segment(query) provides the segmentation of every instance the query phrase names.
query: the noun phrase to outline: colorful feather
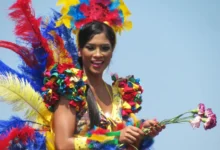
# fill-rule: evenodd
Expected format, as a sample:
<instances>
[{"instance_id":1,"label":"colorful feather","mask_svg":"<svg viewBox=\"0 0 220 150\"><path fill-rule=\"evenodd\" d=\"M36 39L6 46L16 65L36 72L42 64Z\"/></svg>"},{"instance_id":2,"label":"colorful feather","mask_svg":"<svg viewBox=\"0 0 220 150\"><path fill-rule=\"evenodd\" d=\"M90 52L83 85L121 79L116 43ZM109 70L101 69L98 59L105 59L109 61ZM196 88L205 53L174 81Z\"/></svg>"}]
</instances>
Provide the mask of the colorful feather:
<instances>
[{"instance_id":1,"label":"colorful feather","mask_svg":"<svg viewBox=\"0 0 220 150\"><path fill-rule=\"evenodd\" d=\"M0 147L1 145L0 149L4 150L4 149L8 147L13 147L11 146L15 147L12 149L16 149L16 147L19 148L17 147L23 148L23 145L26 145L29 139L30 140L34 140L34 129L28 126L24 126L23 128L12 128L8 134L6 135L8 136L4 135L1 135L1 139L2 139L0 142ZM2 138L2 136L6 136L5 138ZM3 145L7 147L5 147L1 146Z\"/></svg>"},{"instance_id":2,"label":"colorful feather","mask_svg":"<svg viewBox=\"0 0 220 150\"><path fill-rule=\"evenodd\" d=\"M54 37L55 40L54 41L53 45L56 50L55 50L57 54L58 59L58 63L61 64L73 64L73 61L67 50L65 48L64 43L61 37L55 34Z\"/></svg>"},{"instance_id":3,"label":"colorful feather","mask_svg":"<svg viewBox=\"0 0 220 150\"><path fill-rule=\"evenodd\" d=\"M23 70L24 68L21 69L22 71L22 73L20 73L17 71L11 68L4 63L0 60L0 74L5 76L9 73L13 74L14 75L20 80L22 79L28 81L31 85L33 89L34 87L34 90L40 93L41 92L41 88L43 85L42 77L41 76L41 80L39 80L35 79L37 78L36 72L35 74L31 73L34 71L30 72L32 70L33 70L33 69L27 66L26 67L25 69L29 70L29 72ZM21 66L24 67L24 66L25 65Z\"/></svg>"},{"instance_id":4,"label":"colorful feather","mask_svg":"<svg viewBox=\"0 0 220 150\"><path fill-rule=\"evenodd\" d=\"M27 149L29 149L32 150L30 149L37 150L46 150L47 149L46 146L46 137L44 135L39 132L35 131L35 141L33 144L30 140L27 146Z\"/></svg>"},{"instance_id":5,"label":"colorful feather","mask_svg":"<svg viewBox=\"0 0 220 150\"><path fill-rule=\"evenodd\" d=\"M56 27L56 22L61 16L62 15L58 12L52 9L53 13L53 17L49 18L51 19L46 18L42 23L42 29L41 27L42 34L44 37L50 40L54 41L54 36L51 35L52 32L54 32L61 37L64 43L65 48L69 53L71 55L72 59L74 62L74 64L77 64L78 60L78 56L77 49L75 44L74 39L71 35L72 35L71 29L69 29L63 25L59 27Z\"/></svg>"},{"instance_id":6,"label":"colorful feather","mask_svg":"<svg viewBox=\"0 0 220 150\"><path fill-rule=\"evenodd\" d=\"M4 135L8 132L13 128L20 128L24 126L25 125L25 121L21 119L18 117L13 116L12 118L11 116L11 119L6 121L4 120L0 120L0 135Z\"/></svg>"},{"instance_id":7,"label":"colorful feather","mask_svg":"<svg viewBox=\"0 0 220 150\"><path fill-rule=\"evenodd\" d=\"M12 5L9 9L12 11L9 15L15 22L16 23L15 32L16 35L23 40L31 44L33 49L41 47L44 48L44 49L48 55L47 60L47 67L54 65L54 61L52 49L51 51L47 43L47 39L44 38L41 34L40 30L40 26L41 18L35 18L34 12L31 6L31 0L17 0L17 2Z\"/></svg>"},{"instance_id":8,"label":"colorful feather","mask_svg":"<svg viewBox=\"0 0 220 150\"><path fill-rule=\"evenodd\" d=\"M13 110L16 111L26 111L25 116L26 119L28 119L34 120L38 119L38 123L44 124L49 126L50 124L51 114L47 109L45 105L42 100L42 97L32 89L31 85L26 81L22 79L20 81L16 76L9 74L6 76L0 75L0 93L1 101L8 103L13 105Z\"/></svg>"},{"instance_id":9,"label":"colorful feather","mask_svg":"<svg viewBox=\"0 0 220 150\"><path fill-rule=\"evenodd\" d=\"M18 54L22 59L24 63L22 64L24 65L20 65L19 68L22 72L22 74L19 73L15 71L6 65L2 62L0 62L0 67L1 65L0 72L3 72L3 74L8 71L8 72L12 72L10 73L15 74L20 78L26 79L32 86L36 91L41 92L40 88L43 86L43 72L44 72L46 68L47 52L46 54L43 48L37 48L33 51L35 52L30 52L27 48L23 47L11 42L4 41L0 41L0 47L6 48Z\"/></svg>"},{"instance_id":10,"label":"colorful feather","mask_svg":"<svg viewBox=\"0 0 220 150\"><path fill-rule=\"evenodd\" d=\"M72 58L74 62L74 64L77 64L78 62L78 57L77 48L74 41L75 41L72 35L72 30L67 28L67 27L63 25L59 27L56 28L59 28L61 31L62 35L60 35L64 41L65 43L65 47L68 51L72 57ZM54 19L54 25L56 25L56 23L55 22L60 18L61 14L57 12L54 10L53 9Z\"/></svg>"},{"instance_id":11,"label":"colorful feather","mask_svg":"<svg viewBox=\"0 0 220 150\"><path fill-rule=\"evenodd\" d=\"M46 150L46 140L44 135L37 130L36 130L33 128L28 126L29 124L33 124L34 122L27 121L23 120L18 117L13 116L10 120L6 121L4 121L0 120L0 149L4 149L4 148L8 147L9 150L16 150L16 149L20 150L22 146L23 149Z\"/></svg>"},{"instance_id":12,"label":"colorful feather","mask_svg":"<svg viewBox=\"0 0 220 150\"><path fill-rule=\"evenodd\" d=\"M37 64L37 60L36 59L30 52L27 48L23 47L11 42L5 41L0 40L0 47L6 48L10 50L11 50L19 55L28 66L32 66Z\"/></svg>"}]
</instances>

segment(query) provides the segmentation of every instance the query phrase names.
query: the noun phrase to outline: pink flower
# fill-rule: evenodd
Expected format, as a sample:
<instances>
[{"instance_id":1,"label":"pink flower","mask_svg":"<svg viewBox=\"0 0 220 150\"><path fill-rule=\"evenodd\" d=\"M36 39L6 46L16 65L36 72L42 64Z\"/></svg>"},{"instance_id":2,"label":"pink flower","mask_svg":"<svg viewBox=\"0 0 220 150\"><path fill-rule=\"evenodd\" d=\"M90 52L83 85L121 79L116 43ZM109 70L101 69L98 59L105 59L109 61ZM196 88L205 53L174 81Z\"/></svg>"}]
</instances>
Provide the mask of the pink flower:
<instances>
[{"instance_id":1,"label":"pink flower","mask_svg":"<svg viewBox=\"0 0 220 150\"><path fill-rule=\"evenodd\" d=\"M205 115L206 117L210 117L214 115L215 115L212 111L212 110L213 109L209 108L205 110Z\"/></svg>"},{"instance_id":2,"label":"pink flower","mask_svg":"<svg viewBox=\"0 0 220 150\"><path fill-rule=\"evenodd\" d=\"M199 128L200 127L201 117L202 116L197 115L199 116L197 116L192 120L190 120L190 123L193 128Z\"/></svg>"},{"instance_id":3,"label":"pink flower","mask_svg":"<svg viewBox=\"0 0 220 150\"><path fill-rule=\"evenodd\" d=\"M216 126L217 122L217 119L215 114L213 113L211 108L207 108L209 109L206 109L205 113L205 117L206 117L208 118L203 118L202 120L204 123L204 128L207 129L205 130L210 129Z\"/></svg>"},{"instance_id":4,"label":"pink flower","mask_svg":"<svg viewBox=\"0 0 220 150\"><path fill-rule=\"evenodd\" d=\"M216 116L214 113L213 116L206 119L205 120L204 126L205 130L210 129L216 126L217 123Z\"/></svg>"},{"instance_id":5,"label":"pink flower","mask_svg":"<svg viewBox=\"0 0 220 150\"><path fill-rule=\"evenodd\" d=\"M191 113L200 115L202 118L205 112L205 105L202 103L201 103L197 106L199 107L193 110L191 110Z\"/></svg>"},{"instance_id":6,"label":"pink flower","mask_svg":"<svg viewBox=\"0 0 220 150\"><path fill-rule=\"evenodd\" d=\"M201 103L200 103L198 107L198 115L204 115L205 111L205 105Z\"/></svg>"}]
</instances>

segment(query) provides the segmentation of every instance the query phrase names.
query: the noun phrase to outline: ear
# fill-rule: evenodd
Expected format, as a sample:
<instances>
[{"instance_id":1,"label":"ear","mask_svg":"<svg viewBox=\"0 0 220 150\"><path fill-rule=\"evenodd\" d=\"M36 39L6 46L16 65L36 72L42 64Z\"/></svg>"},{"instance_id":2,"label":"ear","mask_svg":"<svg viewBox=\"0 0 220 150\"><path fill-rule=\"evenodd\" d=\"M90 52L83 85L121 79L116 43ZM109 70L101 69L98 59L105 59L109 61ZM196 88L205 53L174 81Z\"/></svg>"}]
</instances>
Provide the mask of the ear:
<instances>
[{"instance_id":1,"label":"ear","mask_svg":"<svg viewBox=\"0 0 220 150\"><path fill-rule=\"evenodd\" d=\"M78 51L78 57L82 57L82 50L80 48Z\"/></svg>"}]
</instances>

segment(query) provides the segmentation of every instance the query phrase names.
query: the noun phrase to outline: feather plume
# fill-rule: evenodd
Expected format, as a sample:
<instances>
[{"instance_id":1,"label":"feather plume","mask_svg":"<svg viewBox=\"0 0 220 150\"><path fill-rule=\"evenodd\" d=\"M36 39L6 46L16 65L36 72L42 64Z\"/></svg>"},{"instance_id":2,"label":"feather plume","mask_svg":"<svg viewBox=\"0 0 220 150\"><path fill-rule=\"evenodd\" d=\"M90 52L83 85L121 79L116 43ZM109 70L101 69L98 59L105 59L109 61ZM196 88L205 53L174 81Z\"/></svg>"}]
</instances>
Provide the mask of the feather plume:
<instances>
[{"instance_id":1,"label":"feather plume","mask_svg":"<svg viewBox=\"0 0 220 150\"><path fill-rule=\"evenodd\" d=\"M27 144L31 142L32 143L34 143L35 137L35 132L33 128L29 126L25 126L21 128L12 128L7 135L0 135L1 140L0 143L0 149L4 150L7 149L11 149L15 150L20 148L21 149L25 149Z\"/></svg>"},{"instance_id":2,"label":"feather plume","mask_svg":"<svg viewBox=\"0 0 220 150\"><path fill-rule=\"evenodd\" d=\"M55 41L54 39L55 43L54 41L54 46L56 50L55 50L57 54L58 59L58 63L61 64L72 64L73 62L71 57L66 49L65 49L63 41L61 37L55 34L54 37Z\"/></svg>"},{"instance_id":3,"label":"feather plume","mask_svg":"<svg viewBox=\"0 0 220 150\"><path fill-rule=\"evenodd\" d=\"M73 37L71 36L72 34L72 30L67 28L67 27L63 25L59 27L56 28L60 29L61 33L61 35L60 35L64 41L65 43L65 47L68 51L72 57L72 58L74 62L75 65L78 61L78 57L77 48L74 41L75 41ZM56 25L56 21L58 21L58 20L61 16L61 14L54 10L53 9L54 21L54 25Z\"/></svg>"},{"instance_id":4,"label":"feather plume","mask_svg":"<svg viewBox=\"0 0 220 150\"><path fill-rule=\"evenodd\" d=\"M33 49L41 47L44 48L44 49L48 55L47 60L47 67L54 65L53 51L49 49L49 47L47 43L47 41L41 34L40 30L40 26L41 18L35 18L35 15L33 10L31 6L31 0L18 0L9 8L12 12L9 15L15 22L16 23L15 32L16 35L23 40L31 44Z\"/></svg>"},{"instance_id":5,"label":"feather plume","mask_svg":"<svg viewBox=\"0 0 220 150\"><path fill-rule=\"evenodd\" d=\"M48 111L40 95L32 89L31 85L26 81L22 79L20 81L16 76L9 74L6 76L0 75L0 93L1 101L3 101L9 104L13 104L13 110L16 111L26 111L25 114L25 118L27 119L34 120L38 119L38 122L49 126L50 124L51 113Z\"/></svg>"},{"instance_id":6,"label":"feather plume","mask_svg":"<svg viewBox=\"0 0 220 150\"><path fill-rule=\"evenodd\" d=\"M29 123L35 123L33 122L23 120L18 117L13 116L10 120L6 121L2 120L0 120L0 149L5 149L5 147L11 147L8 149L13 149L13 150L17 148L19 149L22 146L23 149L45 150L46 150L46 141L45 136L38 131L33 128L28 126ZM19 148L18 147L16 146L19 146ZM34 140L33 138L34 136Z\"/></svg>"},{"instance_id":7,"label":"feather plume","mask_svg":"<svg viewBox=\"0 0 220 150\"><path fill-rule=\"evenodd\" d=\"M0 47L6 48L11 50L19 55L28 66L32 66L37 64L37 60L36 59L30 52L27 48L23 47L11 42L5 41L0 40Z\"/></svg>"},{"instance_id":8,"label":"feather plume","mask_svg":"<svg viewBox=\"0 0 220 150\"><path fill-rule=\"evenodd\" d=\"M18 54L22 59L23 64L19 66L19 68L22 72L22 74L19 73L15 71L0 61L0 73L5 74L6 72L10 72L13 74L15 74L20 78L26 79L32 86L36 91L41 92L41 88L43 85L43 73L46 69L47 54L44 50L43 48L37 48L33 51L35 52L30 52L29 49L26 48L18 45L14 43L6 41L1 41L0 39L0 47L6 48Z\"/></svg>"},{"instance_id":9,"label":"feather plume","mask_svg":"<svg viewBox=\"0 0 220 150\"><path fill-rule=\"evenodd\" d=\"M6 121L4 120L0 120L0 135L4 135L8 132L13 128L20 128L24 126L25 125L25 121L21 119L18 117L13 116L12 118L11 116L11 119Z\"/></svg>"},{"instance_id":10,"label":"feather plume","mask_svg":"<svg viewBox=\"0 0 220 150\"><path fill-rule=\"evenodd\" d=\"M37 70L37 73L36 70L25 65L19 66L23 68L18 68L23 72L21 73L20 73L17 71L11 68L4 63L0 60L0 74L5 76L9 73L14 75L15 76L20 80L22 79L25 80L31 84L32 88L34 88L34 90L40 93L41 93L41 88L43 85L43 78L41 75L41 79L38 74L38 72L41 70ZM43 74L42 72L41 74ZM39 77L40 79L38 79ZM33 73L34 72L36 73Z\"/></svg>"},{"instance_id":11,"label":"feather plume","mask_svg":"<svg viewBox=\"0 0 220 150\"><path fill-rule=\"evenodd\" d=\"M74 62L74 64L76 64L78 60L78 56L77 49L75 44L74 39L71 35L72 35L71 29L69 29L65 26L63 25L59 27L56 27L56 23L61 16L62 15L58 12L52 9L53 13L53 16L51 18L47 18L42 21L42 26L41 28L42 34L44 37L53 41L55 40L53 36L52 37L51 32L54 32L61 37L64 43L65 48L69 53L71 55L72 59Z\"/></svg>"},{"instance_id":12,"label":"feather plume","mask_svg":"<svg viewBox=\"0 0 220 150\"><path fill-rule=\"evenodd\" d=\"M32 150L30 149L37 150L47 150L46 145L46 139L44 135L39 132L36 132L35 130L35 137L34 146L33 143L29 142L27 146L27 149Z\"/></svg>"}]
</instances>

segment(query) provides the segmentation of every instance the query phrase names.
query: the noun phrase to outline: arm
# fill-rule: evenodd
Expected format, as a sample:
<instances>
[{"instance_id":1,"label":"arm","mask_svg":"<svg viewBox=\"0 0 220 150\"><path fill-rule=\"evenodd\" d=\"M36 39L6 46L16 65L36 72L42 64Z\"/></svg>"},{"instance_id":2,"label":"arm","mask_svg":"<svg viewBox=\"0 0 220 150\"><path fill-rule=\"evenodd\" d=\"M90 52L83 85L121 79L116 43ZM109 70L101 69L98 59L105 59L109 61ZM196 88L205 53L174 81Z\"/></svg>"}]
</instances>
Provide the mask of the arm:
<instances>
[{"instance_id":1,"label":"arm","mask_svg":"<svg viewBox=\"0 0 220 150\"><path fill-rule=\"evenodd\" d=\"M70 105L69 106L69 102L66 98L62 97L61 97L56 107L54 114L53 123L55 135L55 146L57 150L73 150L74 148L74 140L76 140L73 136L76 126L76 112L75 108ZM85 138L80 139L86 141L86 138Z\"/></svg>"}]
</instances>

